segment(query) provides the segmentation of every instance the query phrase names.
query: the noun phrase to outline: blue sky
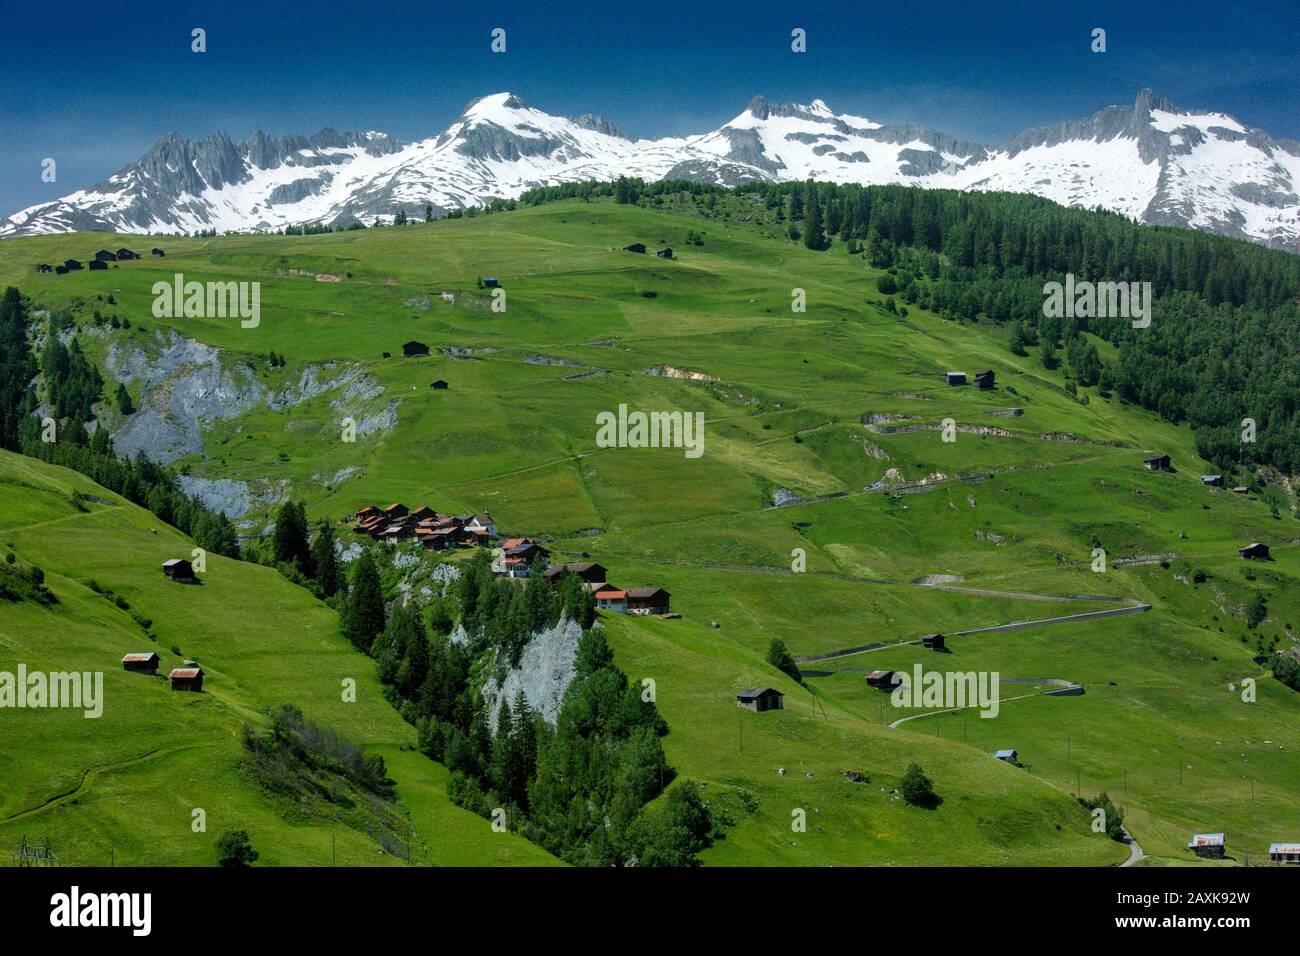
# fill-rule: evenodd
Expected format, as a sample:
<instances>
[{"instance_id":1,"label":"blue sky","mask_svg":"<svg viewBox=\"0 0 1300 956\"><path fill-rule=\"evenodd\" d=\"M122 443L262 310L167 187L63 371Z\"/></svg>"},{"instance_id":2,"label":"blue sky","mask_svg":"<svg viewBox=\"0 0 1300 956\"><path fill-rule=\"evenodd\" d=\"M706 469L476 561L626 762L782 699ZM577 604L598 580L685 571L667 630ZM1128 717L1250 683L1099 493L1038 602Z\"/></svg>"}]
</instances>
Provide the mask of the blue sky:
<instances>
[{"instance_id":1,"label":"blue sky","mask_svg":"<svg viewBox=\"0 0 1300 956\"><path fill-rule=\"evenodd\" d=\"M1150 86L1181 107L1221 110L1274 135L1300 139L1299 40L1295 1L1228 5L1206 2L961 2L727 2L700 4L639 2L463 3L334 0L194 3L121 0L114 4L23 4L2 0L4 29L0 42L0 216L98 181L130 162L171 129L193 140L222 128L238 139L256 130L310 134L323 127L382 130L405 140L438 134L478 95L509 89L540 109L566 115L596 112L635 137L705 132L739 113L755 93L782 102L823 98L833 109L887 122L920 122L977 142L994 143L1032 126L1085 116L1113 103L1131 103L1138 89ZM1092 27L1107 29L1108 52L1094 55L1088 48ZM190 31L207 29L208 52L190 53ZM490 30L507 30L507 53L490 53ZM807 30L808 52L790 52L790 30ZM58 160L58 182L41 182L41 160Z\"/></svg>"}]
</instances>

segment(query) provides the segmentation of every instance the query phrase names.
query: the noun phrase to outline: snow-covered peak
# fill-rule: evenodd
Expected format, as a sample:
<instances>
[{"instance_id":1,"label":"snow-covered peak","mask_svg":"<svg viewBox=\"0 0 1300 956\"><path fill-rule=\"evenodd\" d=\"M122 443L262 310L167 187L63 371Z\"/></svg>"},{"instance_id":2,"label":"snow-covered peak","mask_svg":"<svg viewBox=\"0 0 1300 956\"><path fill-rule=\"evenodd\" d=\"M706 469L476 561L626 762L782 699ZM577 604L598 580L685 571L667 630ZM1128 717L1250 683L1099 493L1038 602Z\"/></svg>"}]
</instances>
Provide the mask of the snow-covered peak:
<instances>
[{"instance_id":1,"label":"snow-covered peak","mask_svg":"<svg viewBox=\"0 0 1300 956\"><path fill-rule=\"evenodd\" d=\"M1068 205L1108 208L1147 222L1211 230L1300 251L1300 144L1272 138L1222 113L1180 109L1151 90L1141 90L1131 106L1111 106L1087 118L1026 131L997 147L968 142L919 124L882 124L854 114L837 114L820 98L804 104L774 102L757 95L740 114L710 133L631 141L608 121L587 113L573 120L531 107L511 91L476 98L440 135L405 144L377 131L343 133L327 128L311 136L273 136L260 131L240 143L221 132L194 143L173 132L162 137L137 161L95 186L22 211L0 222L0 237L88 229L152 232L277 229L291 225L422 214L427 204L440 212L518 195L538 185L585 180L686 178L729 186L755 180L813 179L845 183L902 183L930 187L1035 193Z\"/></svg>"}]
</instances>

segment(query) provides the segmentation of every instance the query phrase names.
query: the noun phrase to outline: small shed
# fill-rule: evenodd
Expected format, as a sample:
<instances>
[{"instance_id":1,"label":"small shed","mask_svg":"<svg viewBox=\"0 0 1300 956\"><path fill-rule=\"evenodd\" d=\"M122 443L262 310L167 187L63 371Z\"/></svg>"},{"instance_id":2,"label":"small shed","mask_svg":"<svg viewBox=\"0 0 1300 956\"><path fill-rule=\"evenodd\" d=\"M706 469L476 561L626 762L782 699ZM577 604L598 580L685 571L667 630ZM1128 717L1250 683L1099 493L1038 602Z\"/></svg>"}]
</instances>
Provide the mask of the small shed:
<instances>
[{"instance_id":1,"label":"small shed","mask_svg":"<svg viewBox=\"0 0 1300 956\"><path fill-rule=\"evenodd\" d=\"M1198 857L1216 859L1223 859L1225 855L1225 833L1212 833L1210 834L1193 834L1188 846Z\"/></svg>"},{"instance_id":2,"label":"small shed","mask_svg":"<svg viewBox=\"0 0 1300 956\"><path fill-rule=\"evenodd\" d=\"M48 264L42 263L37 266L37 271L43 273L48 273L52 271L52 267Z\"/></svg>"},{"instance_id":3,"label":"small shed","mask_svg":"<svg viewBox=\"0 0 1300 956\"><path fill-rule=\"evenodd\" d=\"M783 709L783 694L778 690L768 687L746 689L736 695L737 705L755 712L761 712L776 709Z\"/></svg>"},{"instance_id":4,"label":"small shed","mask_svg":"<svg viewBox=\"0 0 1300 956\"><path fill-rule=\"evenodd\" d=\"M116 261L118 257L116 253L106 249L104 250L99 250L95 255L95 260L100 261Z\"/></svg>"},{"instance_id":5,"label":"small shed","mask_svg":"<svg viewBox=\"0 0 1300 956\"><path fill-rule=\"evenodd\" d=\"M660 258L669 259L673 259L673 251L670 246L656 251L656 256Z\"/></svg>"},{"instance_id":6,"label":"small shed","mask_svg":"<svg viewBox=\"0 0 1300 956\"><path fill-rule=\"evenodd\" d=\"M501 286L498 278L494 276L483 276L480 280L483 287L488 288L498 288Z\"/></svg>"},{"instance_id":7,"label":"small shed","mask_svg":"<svg viewBox=\"0 0 1300 956\"><path fill-rule=\"evenodd\" d=\"M974 377L975 383L980 390L989 390L995 388L995 374L993 370L987 369L976 372Z\"/></svg>"},{"instance_id":8,"label":"small shed","mask_svg":"<svg viewBox=\"0 0 1300 956\"><path fill-rule=\"evenodd\" d=\"M161 248L155 247L151 251L151 255L155 257L164 257L165 255L164 251Z\"/></svg>"},{"instance_id":9,"label":"small shed","mask_svg":"<svg viewBox=\"0 0 1300 956\"><path fill-rule=\"evenodd\" d=\"M922 636L922 648L940 651L945 649L945 639L943 635L935 633Z\"/></svg>"},{"instance_id":10,"label":"small shed","mask_svg":"<svg viewBox=\"0 0 1300 956\"><path fill-rule=\"evenodd\" d=\"M965 385L967 382L967 377L965 372L953 371L946 372L946 381L949 386Z\"/></svg>"},{"instance_id":11,"label":"small shed","mask_svg":"<svg viewBox=\"0 0 1300 956\"><path fill-rule=\"evenodd\" d=\"M65 274L70 270L64 265L57 265L54 270L56 274Z\"/></svg>"},{"instance_id":12,"label":"small shed","mask_svg":"<svg viewBox=\"0 0 1300 956\"><path fill-rule=\"evenodd\" d=\"M1270 844L1269 857L1271 862L1279 864L1300 864L1300 842L1277 842Z\"/></svg>"},{"instance_id":13,"label":"small shed","mask_svg":"<svg viewBox=\"0 0 1300 956\"><path fill-rule=\"evenodd\" d=\"M172 691L185 691L202 692L204 673L202 668L195 666L177 668L173 669L168 675Z\"/></svg>"},{"instance_id":14,"label":"small shed","mask_svg":"<svg viewBox=\"0 0 1300 956\"><path fill-rule=\"evenodd\" d=\"M162 567L164 574L169 578L176 581L187 581L195 579L191 563L184 559L173 558L163 562Z\"/></svg>"},{"instance_id":15,"label":"small shed","mask_svg":"<svg viewBox=\"0 0 1300 956\"><path fill-rule=\"evenodd\" d=\"M403 344L403 353L405 357L422 356L427 356L430 352L429 348L426 344L413 340Z\"/></svg>"},{"instance_id":16,"label":"small shed","mask_svg":"<svg viewBox=\"0 0 1300 956\"><path fill-rule=\"evenodd\" d=\"M432 389L439 390L445 390L449 388L449 385L447 381L439 379L430 384Z\"/></svg>"},{"instance_id":17,"label":"small shed","mask_svg":"<svg viewBox=\"0 0 1300 956\"><path fill-rule=\"evenodd\" d=\"M993 753L996 759L1008 762L1015 763L1018 758L1018 752L1014 749L999 749Z\"/></svg>"},{"instance_id":18,"label":"small shed","mask_svg":"<svg viewBox=\"0 0 1300 956\"><path fill-rule=\"evenodd\" d=\"M633 243L623 248L623 251L640 254L645 254L647 250L646 246L642 243Z\"/></svg>"},{"instance_id":19,"label":"small shed","mask_svg":"<svg viewBox=\"0 0 1300 956\"><path fill-rule=\"evenodd\" d=\"M878 689L891 690L895 685L895 672L888 670L875 670L866 675L865 680L868 685Z\"/></svg>"},{"instance_id":20,"label":"small shed","mask_svg":"<svg viewBox=\"0 0 1300 956\"><path fill-rule=\"evenodd\" d=\"M1213 475L1202 475L1200 479L1203 486L1223 487L1223 476L1218 474Z\"/></svg>"},{"instance_id":21,"label":"small shed","mask_svg":"<svg viewBox=\"0 0 1300 956\"><path fill-rule=\"evenodd\" d=\"M155 652L140 652L125 654L121 660L124 670L143 673L156 674L160 661L159 655Z\"/></svg>"},{"instance_id":22,"label":"small shed","mask_svg":"<svg viewBox=\"0 0 1300 956\"><path fill-rule=\"evenodd\" d=\"M106 271L108 267L108 261L96 259L89 263L89 271Z\"/></svg>"},{"instance_id":23,"label":"small shed","mask_svg":"<svg viewBox=\"0 0 1300 956\"><path fill-rule=\"evenodd\" d=\"M1255 542L1237 550L1241 558L1249 560L1271 560L1269 548L1266 544Z\"/></svg>"},{"instance_id":24,"label":"small shed","mask_svg":"<svg viewBox=\"0 0 1300 956\"><path fill-rule=\"evenodd\" d=\"M1249 493L1248 487L1244 486L1235 486L1231 489L1234 494L1245 495Z\"/></svg>"},{"instance_id":25,"label":"small shed","mask_svg":"<svg viewBox=\"0 0 1300 956\"><path fill-rule=\"evenodd\" d=\"M1155 471L1172 471L1170 455L1165 454L1145 458L1143 463L1148 470Z\"/></svg>"},{"instance_id":26,"label":"small shed","mask_svg":"<svg viewBox=\"0 0 1300 956\"><path fill-rule=\"evenodd\" d=\"M70 259L65 261L64 265L66 269L70 271L79 270L84 267L80 261L74 259Z\"/></svg>"},{"instance_id":27,"label":"small shed","mask_svg":"<svg viewBox=\"0 0 1300 956\"><path fill-rule=\"evenodd\" d=\"M119 261L126 260L135 260L141 258L138 254L128 248L123 247L116 251L116 256Z\"/></svg>"}]
</instances>

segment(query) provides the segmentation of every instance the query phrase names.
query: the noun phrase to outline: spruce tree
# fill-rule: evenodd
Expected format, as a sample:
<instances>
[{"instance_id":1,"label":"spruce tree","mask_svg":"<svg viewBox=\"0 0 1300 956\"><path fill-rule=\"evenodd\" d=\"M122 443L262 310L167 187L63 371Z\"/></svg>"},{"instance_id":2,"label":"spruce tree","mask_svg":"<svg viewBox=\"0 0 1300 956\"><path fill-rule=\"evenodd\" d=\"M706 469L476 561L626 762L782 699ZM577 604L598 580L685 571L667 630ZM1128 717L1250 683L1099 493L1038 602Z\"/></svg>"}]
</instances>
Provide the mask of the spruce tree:
<instances>
[{"instance_id":1,"label":"spruce tree","mask_svg":"<svg viewBox=\"0 0 1300 956\"><path fill-rule=\"evenodd\" d=\"M385 611L379 575L369 551L363 551L355 566L350 590L341 623L344 636L358 649L369 653L376 637L385 629Z\"/></svg>"}]
</instances>

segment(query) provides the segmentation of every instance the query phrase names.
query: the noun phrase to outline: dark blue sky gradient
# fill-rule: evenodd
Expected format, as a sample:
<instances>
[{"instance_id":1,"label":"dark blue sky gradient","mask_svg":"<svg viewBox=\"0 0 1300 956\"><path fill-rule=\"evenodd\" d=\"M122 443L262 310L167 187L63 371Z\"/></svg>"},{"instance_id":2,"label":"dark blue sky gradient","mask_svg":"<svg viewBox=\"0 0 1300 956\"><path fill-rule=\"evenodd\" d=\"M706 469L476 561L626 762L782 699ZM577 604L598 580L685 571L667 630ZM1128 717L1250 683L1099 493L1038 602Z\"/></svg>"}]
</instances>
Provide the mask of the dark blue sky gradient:
<instances>
[{"instance_id":1,"label":"dark blue sky gradient","mask_svg":"<svg viewBox=\"0 0 1300 956\"><path fill-rule=\"evenodd\" d=\"M0 216L98 181L133 160L171 129L193 140L222 129L241 139L256 129L309 134L323 127L381 130L406 140L439 133L476 96L509 89L536 107L565 116L596 112L634 136L700 133L737 115L755 93L780 101L825 100L831 108L884 122L914 121L984 143L996 143L1028 127L1086 116L1112 103L1131 103L1139 88L1151 87L1179 106L1224 111L1275 135L1300 139L1296 3L1124 2L853 2L593 3L285 2L186 3L124 0L111 4L41 4L4 0L0 44ZM1090 32L1096 25L1108 30L1108 53L1090 53ZM790 30L797 26L808 30L808 53L790 53ZM497 26L507 29L508 53L489 52L489 32ZM58 159L58 183L41 183L40 162L46 156ZM190 53L190 30L207 29L208 53Z\"/></svg>"}]
</instances>

